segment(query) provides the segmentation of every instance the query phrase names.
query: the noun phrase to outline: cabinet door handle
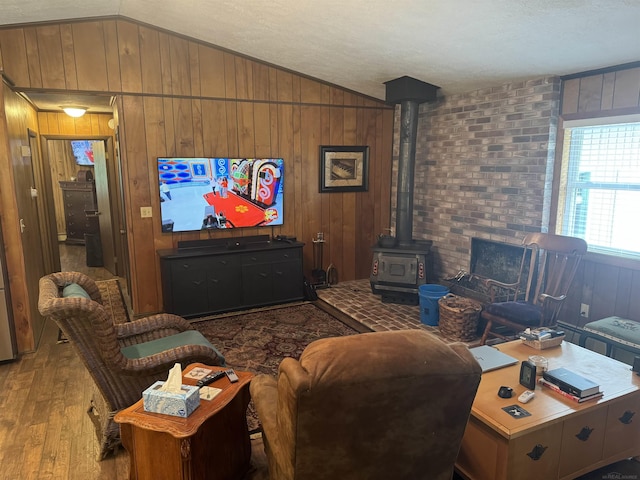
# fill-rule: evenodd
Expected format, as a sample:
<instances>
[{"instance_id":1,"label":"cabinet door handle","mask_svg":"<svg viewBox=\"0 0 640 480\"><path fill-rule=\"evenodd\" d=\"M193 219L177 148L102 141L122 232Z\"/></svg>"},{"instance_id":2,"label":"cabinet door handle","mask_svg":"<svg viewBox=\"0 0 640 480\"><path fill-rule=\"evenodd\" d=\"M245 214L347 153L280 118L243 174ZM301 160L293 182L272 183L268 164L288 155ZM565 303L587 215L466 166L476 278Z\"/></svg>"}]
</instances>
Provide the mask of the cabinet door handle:
<instances>
[{"instance_id":1,"label":"cabinet door handle","mask_svg":"<svg viewBox=\"0 0 640 480\"><path fill-rule=\"evenodd\" d=\"M579 433L575 435L579 440L584 441L586 442L589 438L594 429L587 426L584 426Z\"/></svg>"},{"instance_id":2,"label":"cabinet door handle","mask_svg":"<svg viewBox=\"0 0 640 480\"><path fill-rule=\"evenodd\" d=\"M527 453L527 457L528 455L532 460L536 461L540 459L548 447L544 446L540 444L536 444L531 451Z\"/></svg>"},{"instance_id":3,"label":"cabinet door handle","mask_svg":"<svg viewBox=\"0 0 640 480\"><path fill-rule=\"evenodd\" d=\"M623 414L618 420L622 423L627 425L632 423L632 419L635 414L635 412L628 410L623 413Z\"/></svg>"},{"instance_id":4,"label":"cabinet door handle","mask_svg":"<svg viewBox=\"0 0 640 480\"><path fill-rule=\"evenodd\" d=\"M192 281L192 283L193 285L198 286L202 284L204 282L200 281Z\"/></svg>"},{"instance_id":5,"label":"cabinet door handle","mask_svg":"<svg viewBox=\"0 0 640 480\"><path fill-rule=\"evenodd\" d=\"M188 264L184 264L181 266L185 269L189 269L190 267L190 265Z\"/></svg>"},{"instance_id":6,"label":"cabinet door handle","mask_svg":"<svg viewBox=\"0 0 640 480\"><path fill-rule=\"evenodd\" d=\"M228 263L228 261L224 260L220 260L220 264L225 265L229 264Z\"/></svg>"}]
</instances>

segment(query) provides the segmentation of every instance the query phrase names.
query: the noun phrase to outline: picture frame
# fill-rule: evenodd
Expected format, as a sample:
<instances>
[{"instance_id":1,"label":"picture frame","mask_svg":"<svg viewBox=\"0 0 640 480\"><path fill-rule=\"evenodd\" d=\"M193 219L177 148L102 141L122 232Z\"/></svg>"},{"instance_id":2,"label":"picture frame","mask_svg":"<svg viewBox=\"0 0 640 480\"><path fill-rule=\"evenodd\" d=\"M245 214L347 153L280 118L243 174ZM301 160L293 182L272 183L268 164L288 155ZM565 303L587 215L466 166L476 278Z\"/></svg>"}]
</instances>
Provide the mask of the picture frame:
<instances>
[{"instance_id":1,"label":"picture frame","mask_svg":"<svg viewBox=\"0 0 640 480\"><path fill-rule=\"evenodd\" d=\"M320 192L363 192L368 190L368 176L369 146L320 146Z\"/></svg>"}]
</instances>

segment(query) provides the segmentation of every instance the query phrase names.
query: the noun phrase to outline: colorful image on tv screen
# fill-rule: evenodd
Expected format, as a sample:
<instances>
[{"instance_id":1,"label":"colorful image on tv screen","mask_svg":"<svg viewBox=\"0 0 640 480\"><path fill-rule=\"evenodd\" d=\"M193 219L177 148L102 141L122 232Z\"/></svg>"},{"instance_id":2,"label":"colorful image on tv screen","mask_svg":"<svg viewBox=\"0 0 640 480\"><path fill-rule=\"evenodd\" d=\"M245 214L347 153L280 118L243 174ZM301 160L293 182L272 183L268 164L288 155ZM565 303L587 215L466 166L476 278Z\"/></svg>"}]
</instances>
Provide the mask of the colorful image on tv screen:
<instances>
[{"instance_id":1,"label":"colorful image on tv screen","mask_svg":"<svg viewBox=\"0 0 640 480\"><path fill-rule=\"evenodd\" d=\"M203 230L272 226L283 225L283 195L284 177L283 158L262 158L258 159L236 158L158 158L159 190L163 232L179 232Z\"/></svg>"},{"instance_id":2,"label":"colorful image on tv screen","mask_svg":"<svg viewBox=\"0 0 640 480\"><path fill-rule=\"evenodd\" d=\"M83 166L94 166L94 158L92 146L92 141L86 140L72 140L71 143L72 150L77 164Z\"/></svg>"}]
</instances>

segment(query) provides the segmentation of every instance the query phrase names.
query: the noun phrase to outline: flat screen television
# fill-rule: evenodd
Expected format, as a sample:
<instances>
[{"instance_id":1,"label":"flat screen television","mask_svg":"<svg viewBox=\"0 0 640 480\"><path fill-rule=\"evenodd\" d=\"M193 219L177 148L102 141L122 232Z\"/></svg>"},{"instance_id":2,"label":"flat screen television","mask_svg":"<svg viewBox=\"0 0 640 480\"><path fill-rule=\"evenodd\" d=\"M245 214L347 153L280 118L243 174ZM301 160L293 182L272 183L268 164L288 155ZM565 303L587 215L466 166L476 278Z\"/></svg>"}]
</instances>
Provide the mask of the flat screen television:
<instances>
[{"instance_id":1,"label":"flat screen television","mask_svg":"<svg viewBox=\"0 0 640 480\"><path fill-rule=\"evenodd\" d=\"M86 140L70 140L72 150L76 161L77 165L84 166L94 166L94 159L92 145L92 141Z\"/></svg>"},{"instance_id":2,"label":"flat screen television","mask_svg":"<svg viewBox=\"0 0 640 480\"><path fill-rule=\"evenodd\" d=\"M283 207L284 163L282 158L228 158L224 157L208 158L160 157L158 161L158 171L162 232L183 232L218 229L279 226L283 224Z\"/></svg>"}]
</instances>

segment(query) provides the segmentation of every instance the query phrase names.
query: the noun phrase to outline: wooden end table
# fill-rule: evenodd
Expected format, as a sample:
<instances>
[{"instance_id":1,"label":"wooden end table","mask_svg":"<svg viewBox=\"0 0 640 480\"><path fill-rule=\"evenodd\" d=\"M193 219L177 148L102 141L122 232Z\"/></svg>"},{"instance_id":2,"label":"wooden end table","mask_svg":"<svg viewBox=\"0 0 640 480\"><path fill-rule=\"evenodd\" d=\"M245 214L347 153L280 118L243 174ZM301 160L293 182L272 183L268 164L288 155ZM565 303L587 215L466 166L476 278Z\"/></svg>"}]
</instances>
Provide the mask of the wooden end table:
<instances>
[{"instance_id":1,"label":"wooden end table","mask_svg":"<svg viewBox=\"0 0 640 480\"><path fill-rule=\"evenodd\" d=\"M223 390L211 400L201 400L198 408L187 418L154 413L144 411L142 399L130 407L119 412L114 419L120 425L122 442L130 456L130 480L138 480L168 478L185 480L190 479L234 480L241 478L248 470L250 465L251 449L246 418L246 410L250 399L249 386L253 374L249 372L236 372L239 378L237 383L231 383L225 376L209 385ZM216 371L224 368L197 363L188 366L183 372L183 384L195 385L197 380L184 376L196 367Z\"/></svg>"},{"instance_id":2,"label":"wooden end table","mask_svg":"<svg viewBox=\"0 0 640 480\"><path fill-rule=\"evenodd\" d=\"M455 467L464 478L476 480L505 480L572 479L603 466L640 454L640 377L634 374L628 365L565 341L559 346L539 351L518 341L496 345L499 350L521 361L532 355L542 355L548 359L550 369L564 367L597 382L604 394L601 398L579 403L567 399L545 387L536 384L535 398L523 405L516 399L526 388L519 384L520 363L483 374L473 405ZM515 419L501 409L517 404L532 415ZM514 396L508 400L498 397L497 393L501 385L513 387Z\"/></svg>"}]
</instances>

